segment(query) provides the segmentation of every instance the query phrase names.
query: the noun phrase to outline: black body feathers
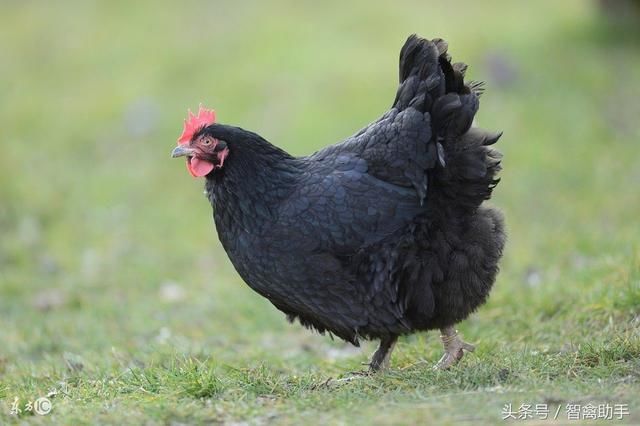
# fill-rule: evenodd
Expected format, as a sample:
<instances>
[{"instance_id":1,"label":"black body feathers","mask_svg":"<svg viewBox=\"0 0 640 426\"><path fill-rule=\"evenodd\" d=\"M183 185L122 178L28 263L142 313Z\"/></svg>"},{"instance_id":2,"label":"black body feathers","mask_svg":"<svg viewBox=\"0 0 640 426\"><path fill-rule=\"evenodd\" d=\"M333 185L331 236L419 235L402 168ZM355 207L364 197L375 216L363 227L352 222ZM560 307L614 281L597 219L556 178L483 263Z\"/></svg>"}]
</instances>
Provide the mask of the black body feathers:
<instances>
[{"instance_id":1,"label":"black body feathers","mask_svg":"<svg viewBox=\"0 0 640 426\"><path fill-rule=\"evenodd\" d=\"M496 276L505 238L501 213L481 204L491 196L500 168L500 154L490 147L501 135L470 127L479 106L480 84L464 82L466 64L450 62L445 40L423 40L414 35L407 40L400 53L400 83L392 108L379 119L350 138L307 157L294 158L253 133L216 123L202 130L227 143L230 153L223 167L207 176L207 192L214 208L214 217L220 240L237 270L248 284L291 318L322 332L328 331L357 345L359 337L374 338L448 326L463 320L486 300Z\"/></svg>"}]
</instances>

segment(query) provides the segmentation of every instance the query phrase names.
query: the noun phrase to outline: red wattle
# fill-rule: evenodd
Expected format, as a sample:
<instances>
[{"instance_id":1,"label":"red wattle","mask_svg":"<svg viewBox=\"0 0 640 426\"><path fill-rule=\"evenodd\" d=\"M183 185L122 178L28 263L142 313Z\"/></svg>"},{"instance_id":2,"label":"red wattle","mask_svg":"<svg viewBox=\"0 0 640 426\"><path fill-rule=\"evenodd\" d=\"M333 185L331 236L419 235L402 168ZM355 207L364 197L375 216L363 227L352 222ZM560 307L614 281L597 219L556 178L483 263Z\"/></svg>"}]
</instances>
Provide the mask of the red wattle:
<instances>
[{"instance_id":1,"label":"red wattle","mask_svg":"<svg viewBox=\"0 0 640 426\"><path fill-rule=\"evenodd\" d=\"M187 159L187 167L190 173L194 177L201 177L205 176L211 172L215 168L214 164L204 160L195 157L191 157Z\"/></svg>"}]
</instances>

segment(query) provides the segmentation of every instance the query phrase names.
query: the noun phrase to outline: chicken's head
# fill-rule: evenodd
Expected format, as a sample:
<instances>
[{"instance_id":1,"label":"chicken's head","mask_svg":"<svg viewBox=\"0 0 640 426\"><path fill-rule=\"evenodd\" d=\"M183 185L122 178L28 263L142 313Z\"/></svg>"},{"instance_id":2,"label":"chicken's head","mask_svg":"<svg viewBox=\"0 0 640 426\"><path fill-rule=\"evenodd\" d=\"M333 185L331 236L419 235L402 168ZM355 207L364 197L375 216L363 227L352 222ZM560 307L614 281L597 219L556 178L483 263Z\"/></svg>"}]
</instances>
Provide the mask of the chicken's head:
<instances>
[{"instance_id":1,"label":"chicken's head","mask_svg":"<svg viewBox=\"0 0 640 426\"><path fill-rule=\"evenodd\" d=\"M222 167L229 151L225 142L215 138L203 130L212 125L216 122L216 118L215 111L206 109L200 104L198 114L194 115L189 109L188 113L188 117L184 122L184 128L182 134L178 140L178 145L172 152L172 157L187 156L186 162L187 168L192 176L197 177L206 176L214 170Z\"/></svg>"}]
</instances>

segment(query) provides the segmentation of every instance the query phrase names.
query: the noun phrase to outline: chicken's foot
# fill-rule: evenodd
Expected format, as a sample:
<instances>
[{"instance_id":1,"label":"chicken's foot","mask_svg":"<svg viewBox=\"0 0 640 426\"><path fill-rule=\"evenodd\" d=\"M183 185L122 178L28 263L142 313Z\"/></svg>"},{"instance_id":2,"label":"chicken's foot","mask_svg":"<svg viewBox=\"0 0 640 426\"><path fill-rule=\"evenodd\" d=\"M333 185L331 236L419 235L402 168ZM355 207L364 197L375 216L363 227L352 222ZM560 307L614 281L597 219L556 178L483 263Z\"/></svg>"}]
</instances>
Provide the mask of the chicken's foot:
<instances>
[{"instance_id":1,"label":"chicken's foot","mask_svg":"<svg viewBox=\"0 0 640 426\"><path fill-rule=\"evenodd\" d=\"M464 342L459 336L457 330L452 326L441 328L441 338L444 347L445 353L434 367L436 369L445 370L456 364L464 356L464 351L472 352L476 349L474 345Z\"/></svg>"},{"instance_id":2,"label":"chicken's foot","mask_svg":"<svg viewBox=\"0 0 640 426\"><path fill-rule=\"evenodd\" d=\"M373 355L371 360L369 364L369 369L371 372L375 372L389 368L390 357L393 350L396 344L397 340L397 336L389 336L387 337L383 337L380 342L379 347Z\"/></svg>"}]
</instances>

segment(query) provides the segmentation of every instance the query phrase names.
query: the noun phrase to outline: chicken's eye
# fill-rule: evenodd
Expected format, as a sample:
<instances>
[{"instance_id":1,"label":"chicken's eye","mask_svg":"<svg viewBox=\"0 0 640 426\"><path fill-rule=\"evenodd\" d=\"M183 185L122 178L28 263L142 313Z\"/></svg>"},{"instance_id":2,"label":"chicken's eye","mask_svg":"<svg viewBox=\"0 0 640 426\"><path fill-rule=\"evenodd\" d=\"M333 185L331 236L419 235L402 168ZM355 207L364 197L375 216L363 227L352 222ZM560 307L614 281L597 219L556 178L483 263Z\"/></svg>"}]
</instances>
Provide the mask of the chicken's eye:
<instances>
[{"instance_id":1,"label":"chicken's eye","mask_svg":"<svg viewBox=\"0 0 640 426\"><path fill-rule=\"evenodd\" d=\"M210 145L212 141L208 138L204 138L202 141L203 144L206 145Z\"/></svg>"}]
</instances>

